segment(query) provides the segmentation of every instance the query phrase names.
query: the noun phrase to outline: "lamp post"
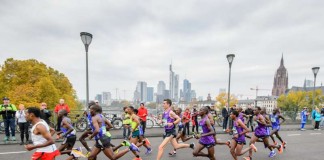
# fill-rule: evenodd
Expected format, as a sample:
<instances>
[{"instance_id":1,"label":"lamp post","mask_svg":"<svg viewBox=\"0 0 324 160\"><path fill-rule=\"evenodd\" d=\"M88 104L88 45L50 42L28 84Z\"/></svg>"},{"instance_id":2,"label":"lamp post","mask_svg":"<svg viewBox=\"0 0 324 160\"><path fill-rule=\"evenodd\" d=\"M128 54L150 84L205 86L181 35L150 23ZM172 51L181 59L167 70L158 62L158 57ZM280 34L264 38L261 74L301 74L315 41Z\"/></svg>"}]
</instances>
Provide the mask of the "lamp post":
<instances>
[{"instance_id":1,"label":"lamp post","mask_svg":"<svg viewBox=\"0 0 324 160\"><path fill-rule=\"evenodd\" d=\"M315 92L316 78L318 72L320 68L321 67L313 67L312 69L314 76L314 81L313 92L312 107L313 111L312 112L314 111L315 107Z\"/></svg>"},{"instance_id":2,"label":"lamp post","mask_svg":"<svg viewBox=\"0 0 324 160\"><path fill-rule=\"evenodd\" d=\"M229 64L229 76L228 91L228 104L227 109L229 113L230 101L230 87L231 73L231 68L233 60L234 60L235 54L229 54L226 56ZM228 124L229 122L230 117L228 120Z\"/></svg>"},{"instance_id":3,"label":"lamp post","mask_svg":"<svg viewBox=\"0 0 324 160\"><path fill-rule=\"evenodd\" d=\"M92 34L86 32L82 32L80 33L81 39L82 41L85 46L86 56L86 105L88 105L89 101L89 86L88 71L88 50L90 43L91 45L92 37L93 37Z\"/></svg>"}]
</instances>

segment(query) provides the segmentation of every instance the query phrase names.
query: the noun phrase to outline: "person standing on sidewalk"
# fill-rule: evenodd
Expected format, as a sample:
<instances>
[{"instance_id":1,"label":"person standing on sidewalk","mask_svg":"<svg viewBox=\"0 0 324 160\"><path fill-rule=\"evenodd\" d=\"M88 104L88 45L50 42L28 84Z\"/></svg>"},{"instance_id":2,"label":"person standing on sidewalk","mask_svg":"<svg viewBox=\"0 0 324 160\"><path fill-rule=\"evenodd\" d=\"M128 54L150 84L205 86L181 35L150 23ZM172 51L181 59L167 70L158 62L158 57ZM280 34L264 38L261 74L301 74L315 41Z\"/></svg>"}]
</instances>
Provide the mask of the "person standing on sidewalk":
<instances>
[{"instance_id":1,"label":"person standing on sidewalk","mask_svg":"<svg viewBox=\"0 0 324 160\"><path fill-rule=\"evenodd\" d=\"M252 132L254 132L253 123L253 117L254 113L253 115L253 110L250 104L249 104L247 109L245 111L245 115L248 117L247 122L247 124L246 122L248 129L251 124L251 128Z\"/></svg>"},{"instance_id":2,"label":"person standing on sidewalk","mask_svg":"<svg viewBox=\"0 0 324 160\"><path fill-rule=\"evenodd\" d=\"M305 128L304 127L307 121L307 117L309 114L307 111L307 107L304 107L301 113L300 112L301 120L301 130L304 131L305 131Z\"/></svg>"},{"instance_id":3,"label":"person standing on sidewalk","mask_svg":"<svg viewBox=\"0 0 324 160\"><path fill-rule=\"evenodd\" d=\"M195 127L196 129L196 133L198 133L198 126L199 128L198 119L198 112L196 108L196 106L194 106L192 114L191 118L192 116L192 131L194 134Z\"/></svg>"},{"instance_id":4,"label":"person standing on sidewalk","mask_svg":"<svg viewBox=\"0 0 324 160\"><path fill-rule=\"evenodd\" d=\"M321 114L321 118L320 127L323 127L324 125L324 105L322 105Z\"/></svg>"},{"instance_id":5,"label":"person standing on sidewalk","mask_svg":"<svg viewBox=\"0 0 324 160\"><path fill-rule=\"evenodd\" d=\"M2 115L5 127L5 132L6 136L4 137L4 141L8 141L10 136L9 127L10 127L12 137L11 138L12 141L14 141L16 140L15 135L15 116L17 109L15 105L11 104L10 105L10 101L8 97L4 97L3 99L3 103L4 104L0 105L0 112Z\"/></svg>"},{"instance_id":6,"label":"person standing on sidewalk","mask_svg":"<svg viewBox=\"0 0 324 160\"><path fill-rule=\"evenodd\" d=\"M184 130L183 129L184 136L187 135L189 136L190 135L189 130L189 125L191 117L190 118L191 114L188 106L183 114Z\"/></svg>"},{"instance_id":7,"label":"person standing on sidewalk","mask_svg":"<svg viewBox=\"0 0 324 160\"><path fill-rule=\"evenodd\" d=\"M124 140L127 140L130 135L130 129L131 129L130 125L131 119L130 121L130 116L127 112L126 109L129 107L125 106L123 109L124 113L122 114L123 124L123 136Z\"/></svg>"},{"instance_id":8,"label":"person standing on sidewalk","mask_svg":"<svg viewBox=\"0 0 324 160\"><path fill-rule=\"evenodd\" d=\"M40 112L41 110L40 118L44 120L47 124L50 124L49 116L50 118L52 114L51 113L48 109L47 111L47 104L44 102L41 103Z\"/></svg>"},{"instance_id":9,"label":"person standing on sidewalk","mask_svg":"<svg viewBox=\"0 0 324 160\"><path fill-rule=\"evenodd\" d=\"M319 108L316 107L314 116L315 124L314 130L321 130L319 128L319 124L321 120L321 116Z\"/></svg>"},{"instance_id":10,"label":"person standing on sidewalk","mask_svg":"<svg viewBox=\"0 0 324 160\"><path fill-rule=\"evenodd\" d=\"M20 104L18 108L19 108L19 111L17 111L15 116L16 116L18 123L18 124L20 131L21 142L20 145L24 144L24 135L24 133L26 138L26 142L25 144L28 144L29 140L29 130L28 132L29 125L29 121L28 123L25 117L26 113L25 115L25 108L23 104Z\"/></svg>"},{"instance_id":11,"label":"person standing on sidewalk","mask_svg":"<svg viewBox=\"0 0 324 160\"><path fill-rule=\"evenodd\" d=\"M223 130L224 132L227 128L228 116L229 118L228 112L225 106L222 110L222 117L224 118L223 121Z\"/></svg>"},{"instance_id":12,"label":"person standing on sidewalk","mask_svg":"<svg viewBox=\"0 0 324 160\"><path fill-rule=\"evenodd\" d=\"M67 111L69 114L70 112L70 110L67 104L66 105L64 99L60 99L59 102L60 103L56 105L54 111L57 118L57 125L58 123L56 130L57 131L61 131L60 129L60 125L62 120L60 117L59 119L58 112L63 109Z\"/></svg>"},{"instance_id":13,"label":"person standing on sidewalk","mask_svg":"<svg viewBox=\"0 0 324 160\"><path fill-rule=\"evenodd\" d=\"M143 135L145 135L146 121L147 116L148 112L144 105L144 103L141 103L139 108L138 109L138 114L137 114L140 118L141 121L140 124L142 127L143 131Z\"/></svg>"}]
</instances>

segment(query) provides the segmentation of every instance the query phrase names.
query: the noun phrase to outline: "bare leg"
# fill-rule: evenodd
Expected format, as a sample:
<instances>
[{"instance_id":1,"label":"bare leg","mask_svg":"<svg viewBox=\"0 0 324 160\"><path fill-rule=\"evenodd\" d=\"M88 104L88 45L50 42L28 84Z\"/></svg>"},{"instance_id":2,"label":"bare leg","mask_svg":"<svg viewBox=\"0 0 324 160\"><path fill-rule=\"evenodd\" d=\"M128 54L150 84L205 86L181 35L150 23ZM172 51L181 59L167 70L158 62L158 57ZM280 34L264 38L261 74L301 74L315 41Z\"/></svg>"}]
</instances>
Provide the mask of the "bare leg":
<instances>
[{"instance_id":1,"label":"bare leg","mask_svg":"<svg viewBox=\"0 0 324 160\"><path fill-rule=\"evenodd\" d=\"M79 139L79 140L89 153L90 151L91 153L91 150L87 144L87 141L86 143L85 138L87 138L89 133L90 134L93 132L91 131L87 130L89 131L84 132Z\"/></svg>"},{"instance_id":2,"label":"bare leg","mask_svg":"<svg viewBox=\"0 0 324 160\"><path fill-rule=\"evenodd\" d=\"M130 149L125 149L121 151L117 154L114 154L112 149L110 146L109 148L105 148L103 151L106 156L111 160L116 160L125 155L129 150Z\"/></svg>"},{"instance_id":3,"label":"bare leg","mask_svg":"<svg viewBox=\"0 0 324 160\"><path fill-rule=\"evenodd\" d=\"M194 157L198 157L199 156L203 157L207 157L210 155L202 152L201 153L202 149L206 148L202 145L203 144L198 143L196 148L194 149L193 154Z\"/></svg>"},{"instance_id":4,"label":"bare leg","mask_svg":"<svg viewBox=\"0 0 324 160\"><path fill-rule=\"evenodd\" d=\"M172 146L176 149L184 148L188 148L191 146L188 144L178 144L175 138L172 138L171 141Z\"/></svg>"},{"instance_id":5,"label":"bare leg","mask_svg":"<svg viewBox=\"0 0 324 160\"><path fill-rule=\"evenodd\" d=\"M93 147L93 150L91 152L89 158L88 156L88 160L92 160L96 159L97 155L101 152L101 149L96 147Z\"/></svg>"},{"instance_id":6,"label":"bare leg","mask_svg":"<svg viewBox=\"0 0 324 160\"><path fill-rule=\"evenodd\" d=\"M172 139L174 138L171 136L169 137L167 137L163 140L158 149L157 160L160 160L161 159L163 154L164 148L168 142Z\"/></svg>"}]
</instances>

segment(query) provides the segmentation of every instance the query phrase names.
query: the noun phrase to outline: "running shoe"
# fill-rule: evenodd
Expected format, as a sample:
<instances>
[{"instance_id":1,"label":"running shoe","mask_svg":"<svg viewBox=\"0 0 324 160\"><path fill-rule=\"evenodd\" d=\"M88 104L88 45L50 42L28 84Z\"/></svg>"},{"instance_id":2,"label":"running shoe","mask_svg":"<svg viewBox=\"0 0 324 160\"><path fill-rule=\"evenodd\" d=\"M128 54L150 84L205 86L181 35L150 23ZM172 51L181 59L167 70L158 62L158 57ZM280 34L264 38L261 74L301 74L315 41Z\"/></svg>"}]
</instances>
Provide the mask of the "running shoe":
<instances>
[{"instance_id":1,"label":"running shoe","mask_svg":"<svg viewBox=\"0 0 324 160\"><path fill-rule=\"evenodd\" d=\"M124 147L125 146L129 147L131 145L130 142L129 142L126 140L125 140L121 143Z\"/></svg>"},{"instance_id":2,"label":"running shoe","mask_svg":"<svg viewBox=\"0 0 324 160\"><path fill-rule=\"evenodd\" d=\"M152 151L152 149L150 148L148 148L145 154L147 155L151 153Z\"/></svg>"},{"instance_id":3,"label":"running shoe","mask_svg":"<svg viewBox=\"0 0 324 160\"><path fill-rule=\"evenodd\" d=\"M9 137L5 136L4 139L4 141L8 141L9 139Z\"/></svg>"},{"instance_id":4,"label":"running shoe","mask_svg":"<svg viewBox=\"0 0 324 160\"><path fill-rule=\"evenodd\" d=\"M87 152L85 156L88 157L90 156L91 152Z\"/></svg>"},{"instance_id":5,"label":"running shoe","mask_svg":"<svg viewBox=\"0 0 324 160\"><path fill-rule=\"evenodd\" d=\"M275 156L276 154L276 152L274 150L270 152L269 157L271 158Z\"/></svg>"},{"instance_id":6,"label":"running shoe","mask_svg":"<svg viewBox=\"0 0 324 160\"><path fill-rule=\"evenodd\" d=\"M130 150L133 151L140 152L139 149L135 144L131 143L129 147Z\"/></svg>"},{"instance_id":7,"label":"running shoe","mask_svg":"<svg viewBox=\"0 0 324 160\"><path fill-rule=\"evenodd\" d=\"M146 145L150 145L149 146L151 145L149 140L147 139L149 138L145 138L144 140Z\"/></svg>"},{"instance_id":8,"label":"running shoe","mask_svg":"<svg viewBox=\"0 0 324 160\"><path fill-rule=\"evenodd\" d=\"M283 142L282 144L284 149L286 148L287 142Z\"/></svg>"},{"instance_id":9,"label":"running shoe","mask_svg":"<svg viewBox=\"0 0 324 160\"><path fill-rule=\"evenodd\" d=\"M174 150L170 152L169 155L172 156L176 155L176 151Z\"/></svg>"},{"instance_id":10,"label":"running shoe","mask_svg":"<svg viewBox=\"0 0 324 160\"><path fill-rule=\"evenodd\" d=\"M15 137L11 137L11 141L16 141L16 138Z\"/></svg>"},{"instance_id":11,"label":"running shoe","mask_svg":"<svg viewBox=\"0 0 324 160\"><path fill-rule=\"evenodd\" d=\"M119 150L120 149L118 149L114 151L114 154L118 154Z\"/></svg>"},{"instance_id":12,"label":"running shoe","mask_svg":"<svg viewBox=\"0 0 324 160\"><path fill-rule=\"evenodd\" d=\"M194 149L195 148L195 144L193 143L191 143L190 146L190 148Z\"/></svg>"},{"instance_id":13,"label":"running shoe","mask_svg":"<svg viewBox=\"0 0 324 160\"><path fill-rule=\"evenodd\" d=\"M72 149L71 153L74 157L78 158L79 157L84 157L84 158L87 156L83 155L82 150L82 149L83 148L79 147L75 149Z\"/></svg>"},{"instance_id":14,"label":"running shoe","mask_svg":"<svg viewBox=\"0 0 324 160\"><path fill-rule=\"evenodd\" d=\"M283 151L283 145L279 145L278 151L280 155Z\"/></svg>"},{"instance_id":15,"label":"running shoe","mask_svg":"<svg viewBox=\"0 0 324 160\"><path fill-rule=\"evenodd\" d=\"M250 145L250 147L254 150L252 151L257 152L257 149L255 145L253 144Z\"/></svg>"}]
</instances>

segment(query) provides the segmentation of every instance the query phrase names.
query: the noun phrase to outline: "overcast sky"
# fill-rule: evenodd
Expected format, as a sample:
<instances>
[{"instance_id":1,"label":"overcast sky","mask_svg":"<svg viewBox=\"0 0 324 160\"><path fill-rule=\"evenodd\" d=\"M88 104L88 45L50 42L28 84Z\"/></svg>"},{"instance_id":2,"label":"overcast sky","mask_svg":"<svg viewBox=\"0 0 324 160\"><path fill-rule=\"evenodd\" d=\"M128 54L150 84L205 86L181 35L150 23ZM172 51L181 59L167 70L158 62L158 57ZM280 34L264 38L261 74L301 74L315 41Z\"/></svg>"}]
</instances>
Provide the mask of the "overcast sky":
<instances>
[{"instance_id":1,"label":"overcast sky","mask_svg":"<svg viewBox=\"0 0 324 160\"><path fill-rule=\"evenodd\" d=\"M70 80L80 99L85 99L85 51L80 36L80 32L88 32L94 35L89 51L90 100L94 98L95 94L105 91L110 91L115 99L115 87L119 90L118 97L124 98L124 89L127 99L132 99L137 81L146 81L149 86L156 88L159 80L165 81L168 89L169 76L168 67L172 59L174 71L180 76L180 90L183 84L182 82L185 77L192 83L192 89L196 90L197 95L206 98L209 92L214 98L218 93L220 88L227 88L228 82L228 63L225 55L232 53L236 55L232 68L231 93L247 96L254 96L256 92L249 89L256 86L265 89L272 89L274 73L279 66L282 53L289 73L289 86L302 86L305 78L313 79L311 68L315 66L321 67L318 76L318 85L324 80L324 9L324 1L298 1L294 0L262 1L258 0L250 1L224 1L220 2L199 0L158 1L140 0L89 1L73 0L68 1L2 0L0 7L0 59L1 65L8 58L21 59L36 59L64 73ZM259 91L260 95L271 95L270 91Z\"/></svg>"}]
</instances>

